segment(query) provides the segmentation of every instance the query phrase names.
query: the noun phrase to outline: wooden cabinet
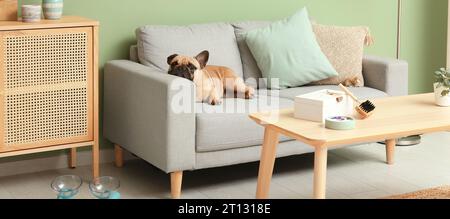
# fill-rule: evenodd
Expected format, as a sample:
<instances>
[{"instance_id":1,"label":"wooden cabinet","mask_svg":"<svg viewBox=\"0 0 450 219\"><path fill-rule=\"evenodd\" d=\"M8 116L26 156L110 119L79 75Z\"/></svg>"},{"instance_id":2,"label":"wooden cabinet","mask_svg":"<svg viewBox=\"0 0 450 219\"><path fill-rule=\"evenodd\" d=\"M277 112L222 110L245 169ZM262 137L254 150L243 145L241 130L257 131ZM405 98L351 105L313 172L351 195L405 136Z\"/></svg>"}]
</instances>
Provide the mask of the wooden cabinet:
<instances>
[{"instance_id":1,"label":"wooden cabinet","mask_svg":"<svg viewBox=\"0 0 450 219\"><path fill-rule=\"evenodd\" d=\"M93 146L93 175L98 177L98 150L99 145L98 128L98 82L98 22L80 17L65 17L57 21L44 20L39 23L27 23L7 21L0 22L0 157L64 149L71 149L70 166L75 167L76 155L76 148Z\"/></svg>"},{"instance_id":2,"label":"wooden cabinet","mask_svg":"<svg viewBox=\"0 0 450 219\"><path fill-rule=\"evenodd\" d=\"M0 0L0 21L15 21L17 20L18 10L18 0Z\"/></svg>"}]
</instances>

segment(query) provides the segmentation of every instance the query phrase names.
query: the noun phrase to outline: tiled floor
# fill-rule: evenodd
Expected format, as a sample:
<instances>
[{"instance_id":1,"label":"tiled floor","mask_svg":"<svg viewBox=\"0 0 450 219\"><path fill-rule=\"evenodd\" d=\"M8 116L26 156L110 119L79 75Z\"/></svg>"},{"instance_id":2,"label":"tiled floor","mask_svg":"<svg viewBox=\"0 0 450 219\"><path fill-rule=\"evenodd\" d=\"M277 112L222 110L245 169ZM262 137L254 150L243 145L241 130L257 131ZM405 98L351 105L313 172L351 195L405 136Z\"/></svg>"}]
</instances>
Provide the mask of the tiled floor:
<instances>
[{"instance_id":1,"label":"tiled floor","mask_svg":"<svg viewBox=\"0 0 450 219\"><path fill-rule=\"evenodd\" d=\"M444 185L450 185L450 133L437 133L424 136L423 142L420 146L412 147L398 147L396 153L396 164L392 166L385 165L385 153L384 146L376 143L360 146L335 150L329 153L327 192L327 198L379 198ZM189 172L184 174L183 198L193 199L206 198L253 198L255 193L258 163L251 163L242 165ZM102 165L101 171L103 175L111 175L120 178L122 185L120 189L123 198L169 198L169 176L141 160L128 161L123 169L116 168L111 164ZM271 189L271 198L312 198L313 154L299 156L278 159ZM54 194L48 185L55 176L66 174L79 174L87 182L90 178L90 166L78 168L74 170L64 169L24 175L11 176L0 178L0 198L55 198ZM85 182L77 198L92 198Z\"/></svg>"}]
</instances>

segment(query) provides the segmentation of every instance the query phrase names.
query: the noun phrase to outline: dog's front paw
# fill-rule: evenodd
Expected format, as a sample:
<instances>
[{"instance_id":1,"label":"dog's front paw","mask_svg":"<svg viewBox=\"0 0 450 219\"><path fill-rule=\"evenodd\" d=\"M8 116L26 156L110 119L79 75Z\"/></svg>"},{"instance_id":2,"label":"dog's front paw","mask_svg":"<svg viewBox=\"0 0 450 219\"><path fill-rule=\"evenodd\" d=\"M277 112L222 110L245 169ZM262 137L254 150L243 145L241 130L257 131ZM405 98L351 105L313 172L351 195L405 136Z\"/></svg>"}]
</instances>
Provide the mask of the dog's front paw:
<instances>
[{"instance_id":1,"label":"dog's front paw","mask_svg":"<svg viewBox=\"0 0 450 219\"><path fill-rule=\"evenodd\" d=\"M223 100L221 99L211 99L210 101L210 105L221 105L223 102Z\"/></svg>"},{"instance_id":2,"label":"dog's front paw","mask_svg":"<svg viewBox=\"0 0 450 219\"><path fill-rule=\"evenodd\" d=\"M246 90L245 95L245 99L253 99L255 96L255 92L254 88L250 87L249 86Z\"/></svg>"}]
</instances>

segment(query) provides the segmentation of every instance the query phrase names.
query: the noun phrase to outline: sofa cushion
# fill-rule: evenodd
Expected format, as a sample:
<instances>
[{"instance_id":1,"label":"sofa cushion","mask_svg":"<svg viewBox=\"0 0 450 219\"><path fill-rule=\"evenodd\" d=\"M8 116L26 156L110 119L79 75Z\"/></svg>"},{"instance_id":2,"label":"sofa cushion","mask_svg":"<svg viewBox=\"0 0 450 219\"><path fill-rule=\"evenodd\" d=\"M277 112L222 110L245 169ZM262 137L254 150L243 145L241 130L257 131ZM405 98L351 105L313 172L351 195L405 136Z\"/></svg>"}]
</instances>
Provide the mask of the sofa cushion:
<instances>
[{"instance_id":1,"label":"sofa cushion","mask_svg":"<svg viewBox=\"0 0 450 219\"><path fill-rule=\"evenodd\" d=\"M208 50L210 53L209 65L217 65L229 67L238 75L242 77L242 65L240 56L233 27L229 24L223 23L215 23L211 24L204 24L185 26L170 26L152 25L139 28L136 31L138 46L138 51L139 61L145 65L153 65L165 72L168 70L167 57L173 54L178 54L191 56L195 56L203 50Z\"/></svg>"},{"instance_id":2,"label":"sofa cushion","mask_svg":"<svg viewBox=\"0 0 450 219\"><path fill-rule=\"evenodd\" d=\"M259 79L263 77L261 71L257 65L256 61L251 52L245 40L245 33L252 30L260 28L265 27L272 23L268 21L249 21L247 22L241 22L232 24L234 28L239 49L242 61L243 67L243 75L245 80L247 84L253 87L263 88L267 88L265 83L260 83Z\"/></svg>"},{"instance_id":3,"label":"sofa cushion","mask_svg":"<svg viewBox=\"0 0 450 219\"><path fill-rule=\"evenodd\" d=\"M263 95L265 93L260 93L255 99L249 100L229 98L225 99L222 105L218 106L213 106L203 103L196 103L196 110L197 114L196 123L196 148L197 152L207 152L261 145L263 141L264 132L264 128L249 118L249 113L253 112L293 107L293 101L286 99ZM281 142L292 140L286 137L280 137Z\"/></svg>"},{"instance_id":4,"label":"sofa cushion","mask_svg":"<svg viewBox=\"0 0 450 219\"><path fill-rule=\"evenodd\" d=\"M341 83L344 83L348 80L352 80L357 79L353 85L359 87L364 86L364 79L362 73L363 60L364 46L372 44L372 38L368 27L360 26L347 27L341 26L333 26L317 24L313 24L313 28L318 42L322 50L339 74L338 76L312 83L312 85L337 85Z\"/></svg>"},{"instance_id":5,"label":"sofa cushion","mask_svg":"<svg viewBox=\"0 0 450 219\"><path fill-rule=\"evenodd\" d=\"M334 85L320 85L316 86L307 86L282 90L278 93L281 98L291 99L289 100L294 100L296 96L316 91L324 89L337 90L341 90L338 86ZM353 92L358 98L363 99L371 99L376 98L385 97L389 96L385 92L375 89L367 87L350 87L349 90Z\"/></svg>"},{"instance_id":6,"label":"sofa cushion","mask_svg":"<svg viewBox=\"0 0 450 219\"><path fill-rule=\"evenodd\" d=\"M217 151L210 152L196 153L195 169L201 169L217 167L226 166L251 162L259 161L261 157L261 151L262 147L260 145L256 146ZM276 157L287 157L287 156L304 154L314 152L314 148L308 145L298 141L287 141L279 144L276 151Z\"/></svg>"},{"instance_id":7,"label":"sofa cushion","mask_svg":"<svg viewBox=\"0 0 450 219\"><path fill-rule=\"evenodd\" d=\"M245 40L261 70L263 76L268 79L267 86L272 89L282 89L292 87L296 87L338 75L338 74L322 51L315 37L308 15L306 8L303 8L293 16L284 20L272 23L270 26L249 31L245 35ZM278 81L271 81L274 79L278 79Z\"/></svg>"}]
</instances>

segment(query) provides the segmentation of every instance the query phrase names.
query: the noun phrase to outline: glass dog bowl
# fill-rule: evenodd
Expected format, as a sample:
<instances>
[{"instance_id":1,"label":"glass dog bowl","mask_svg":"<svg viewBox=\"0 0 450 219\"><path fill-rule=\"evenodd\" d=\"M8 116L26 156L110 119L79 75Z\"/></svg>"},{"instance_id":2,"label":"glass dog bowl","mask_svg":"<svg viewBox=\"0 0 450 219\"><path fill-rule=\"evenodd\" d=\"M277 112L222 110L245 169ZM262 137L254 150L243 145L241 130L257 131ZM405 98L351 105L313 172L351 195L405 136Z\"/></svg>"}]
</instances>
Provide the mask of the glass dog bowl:
<instances>
[{"instance_id":1,"label":"glass dog bowl","mask_svg":"<svg viewBox=\"0 0 450 219\"><path fill-rule=\"evenodd\" d=\"M109 176L102 176L104 177L99 177L92 180L89 185L90 192L97 198L100 199L120 199L120 193L117 191L120 186L120 182L117 178Z\"/></svg>"},{"instance_id":2,"label":"glass dog bowl","mask_svg":"<svg viewBox=\"0 0 450 219\"><path fill-rule=\"evenodd\" d=\"M82 184L82 180L81 177L73 175L63 175L65 176L60 176L54 179L51 184L51 188L58 193L57 198L60 199L69 199L73 198L76 194L78 194L80 188Z\"/></svg>"}]
</instances>

